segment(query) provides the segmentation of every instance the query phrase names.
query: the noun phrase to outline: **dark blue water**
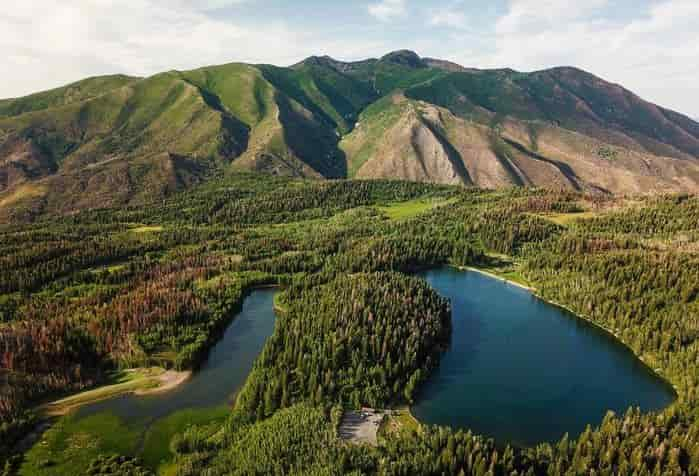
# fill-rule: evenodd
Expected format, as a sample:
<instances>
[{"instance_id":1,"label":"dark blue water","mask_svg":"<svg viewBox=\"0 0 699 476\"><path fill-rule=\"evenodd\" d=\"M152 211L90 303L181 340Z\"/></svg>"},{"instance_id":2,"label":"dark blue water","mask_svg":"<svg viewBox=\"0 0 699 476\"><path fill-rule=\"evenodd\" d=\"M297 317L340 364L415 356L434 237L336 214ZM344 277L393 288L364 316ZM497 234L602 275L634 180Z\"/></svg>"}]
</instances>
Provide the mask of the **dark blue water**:
<instances>
[{"instance_id":1,"label":"dark blue water","mask_svg":"<svg viewBox=\"0 0 699 476\"><path fill-rule=\"evenodd\" d=\"M621 414L632 405L646 411L660 410L675 400L673 389L637 359L631 351L602 330L533 296L529 291L476 272L462 272L450 267L420 274L436 291L451 300L453 331L451 346L442 358L440 366L425 384L412 411L422 422L466 429L495 438L498 442L522 446L557 440L567 433L572 437L579 435L588 424L594 426L600 423L609 409Z\"/></svg>"},{"instance_id":2,"label":"dark blue water","mask_svg":"<svg viewBox=\"0 0 699 476\"><path fill-rule=\"evenodd\" d=\"M187 381L172 391L148 396L127 395L84 406L77 411L78 418L109 411L131 425L147 426L160 419L184 409L207 408L213 407L231 402L234 394L244 383L266 340L273 332L275 319L273 301L275 289L259 289L254 291L245 299L242 309L226 330L222 338L211 350L207 360L198 371Z\"/></svg>"}]
</instances>

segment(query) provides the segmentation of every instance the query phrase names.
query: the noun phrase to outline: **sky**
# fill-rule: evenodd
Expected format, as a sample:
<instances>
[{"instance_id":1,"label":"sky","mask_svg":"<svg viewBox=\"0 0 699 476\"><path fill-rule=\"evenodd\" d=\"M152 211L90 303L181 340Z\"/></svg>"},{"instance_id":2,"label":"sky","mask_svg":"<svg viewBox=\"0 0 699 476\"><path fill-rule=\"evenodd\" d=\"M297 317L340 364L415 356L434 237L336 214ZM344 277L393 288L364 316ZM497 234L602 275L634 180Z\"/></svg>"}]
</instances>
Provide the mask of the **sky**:
<instances>
[{"instance_id":1,"label":"sky","mask_svg":"<svg viewBox=\"0 0 699 476\"><path fill-rule=\"evenodd\" d=\"M4 53L0 97L16 97L68 83L89 76L117 73L145 76L172 69L186 69L235 61L289 65L311 55L329 55L346 61L380 56L396 49L413 49L419 54L454 61L465 66L481 68L509 67L526 72L556 66L575 66L622 85L646 99L698 119L699 113L699 0L374 0L356 1L308 0L53 0L8 1L0 11L0 48Z\"/></svg>"}]
</instances>

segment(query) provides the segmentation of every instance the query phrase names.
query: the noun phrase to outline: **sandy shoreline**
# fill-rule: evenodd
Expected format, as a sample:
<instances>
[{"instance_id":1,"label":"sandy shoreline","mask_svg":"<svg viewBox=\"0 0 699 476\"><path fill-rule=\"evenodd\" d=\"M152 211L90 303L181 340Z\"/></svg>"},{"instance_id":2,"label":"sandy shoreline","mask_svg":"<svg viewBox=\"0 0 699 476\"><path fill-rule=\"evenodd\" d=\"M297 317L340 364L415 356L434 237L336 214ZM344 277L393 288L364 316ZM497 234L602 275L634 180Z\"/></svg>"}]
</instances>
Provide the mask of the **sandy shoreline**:
<instances>
[{"instance_id":1,"label":"sandy shoreline","mask_svg":"<svg viewBox=\"0 0 699 476\"><path fill-rule=\"evenodd\" d=\"M169 370L156 377L159 383L156 387L144 389L139 389L134 392L134 394L140 396L164 393L173 390L190 379L192 375L192 371L179 371Z\"/></svg>"},{"instance_id":2,"label":"sandy shoreline","mask_svg":"<svg viewBox=\"0 0 699 476\"><path fill-rule=\"evenodd\" d=\"M485 271L485 270L473 267L461 267L461 266L457 269L476 272L502 281L532 292L532 293L536 293L536 289L528 286L508 279L491 272Z\"/></svg>"},{"instance_id":3,"label":"sandy shoreline","mask_svg":"<svg viewBox=\"0 0 699 476\"><path fill-rule=\"evenodd\" d=\"M45 415L52 417L65 415L83 406L124 395L132 394L142 396L165 393L173 390L188 380L192 376L192 371L182 371L166 370L158 368L139 368L126 370L125 374L135 376L125 381L114 384L101 386L45 404L39 407L39 411Z\"/></svg>"}]
</instances>

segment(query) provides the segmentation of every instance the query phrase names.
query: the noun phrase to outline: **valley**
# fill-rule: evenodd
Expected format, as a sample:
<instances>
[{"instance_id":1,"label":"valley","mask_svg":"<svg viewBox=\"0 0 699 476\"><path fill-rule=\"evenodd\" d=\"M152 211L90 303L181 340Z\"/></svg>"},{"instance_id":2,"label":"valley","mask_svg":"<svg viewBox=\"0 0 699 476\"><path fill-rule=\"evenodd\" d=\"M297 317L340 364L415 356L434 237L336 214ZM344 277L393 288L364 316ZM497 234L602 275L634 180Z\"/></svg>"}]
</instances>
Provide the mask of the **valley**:
<instances>
[{"instance_id":1,"label":"valley","mask_svg":"<svg viewBox=\"0 0 699 476\"><path fill-rule=\"evenodd\" d=\"M698 469L697 354L699 203L694 196L677 194L626 199L584 192L525 188L494 190L383 180L323 181L236 171L142 206L104 208L1 227L3 273L0 277L0 399L3 469L6 474L228 474L232 473L435 474L547 474L586 473L593 468L619 474L694 474ZM12 447L42 418L35 406L108 383L115 371L152 367L194 372L192 378L166 394L121 396L84 406L59 419L27 453L13 454ZM460 389L448 395L486 395L490 409L451 414L441 420L420 407L451 408L438 401L441 372L449 372L464 343L487 344L485 318L496 348L462 384L486 386L477 391ZM401 413L380 429L376 446L346 445L337 433L344 413L362 408L401 409L410 406L422 422L417 424ZM430 270L446 266L478 268L526 284L545 300L558 303L615 334L615 338L530 296L529 292L480 275L452 270L454 281L447 290ZM556 427L546 429L541 420L557 411ZM566 394L575 412L553 401ZM524 316L534 327L519 327L513 320Z\"/></svg>"},{"instance_id":2,"label":"valley","mask_svg":"<svg viewBox=\"0 0 699 476\"><path fill-rule=\"evenodd\" d=\"M192 424L206 426L222 422L229 411L235 393L243 384L266 339L272 332L274 323L273 306L273 290L255 290L245 299L240 314L236 316L220 340L211 349L206 360L190 379L160 393L139 392L114 397L74 408L69 417L45 433L41 440L27 456L27 462L20 470L20 474L42 474L41 461L52 461L48 473L73 475L79 465L83 472L98 454L118 452L121 448L128 448L124 453L140 457L148 466L166 471L172 457L168 444L176 434L183 432ZM104 433L104 426L111 420L130 431L119 438L119 446L115 446ZM94 446L89 452L65 443L78 438L90 439Z\"/></svg>"},{"instance_id":3,"label":"valley","mask_svg":"<svg viewBox=\"0 0 699 476\"><path fill-rule=\"evenodd\" d=\"M105 474L127 476L256 474L537 476L586 474L699 475L699 123L578 68L560 67L531 72L471 68L400 49L378 58L347 62L315 55L291 66L231 63L137 77L128 75L99 76L16 99L0 100L0 399L0 469L2 476Z\"/></svg>"}]
</instances>

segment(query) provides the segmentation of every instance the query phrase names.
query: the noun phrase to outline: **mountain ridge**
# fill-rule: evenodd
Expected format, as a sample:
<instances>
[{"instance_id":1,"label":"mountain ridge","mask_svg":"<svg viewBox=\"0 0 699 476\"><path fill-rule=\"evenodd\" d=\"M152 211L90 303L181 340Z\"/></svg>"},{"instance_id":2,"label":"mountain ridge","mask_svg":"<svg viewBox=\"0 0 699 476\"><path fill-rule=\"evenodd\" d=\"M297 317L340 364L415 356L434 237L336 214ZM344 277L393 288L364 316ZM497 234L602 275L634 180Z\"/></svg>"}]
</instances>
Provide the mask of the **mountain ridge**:
<instances>
[{"instance_id":1,"label":"mountain ridge","mask_svg":"<svg viewBox=\"0 0 699 476\"><path fill-rule=\"evenodd\" d=\"M72 213L81 209L109 206L136 205L183 190L216 175L242 170L320 179L355 178L389 178L493 188L528 186L581 190L593 193L638 194L699 191L699 124L688 117L645 101L621 86L574 67L560 67L527 73L506 69L480 70L433 58L423 58L413 51L397 50L381 57L346 63L327 56L312 56L288 68L271 65L232 63L186 71L171 71L144 78L119 75L95 77L25 97L0 101L0 221L25 220L48 213Z\"/></svg>"}]
</instances>

